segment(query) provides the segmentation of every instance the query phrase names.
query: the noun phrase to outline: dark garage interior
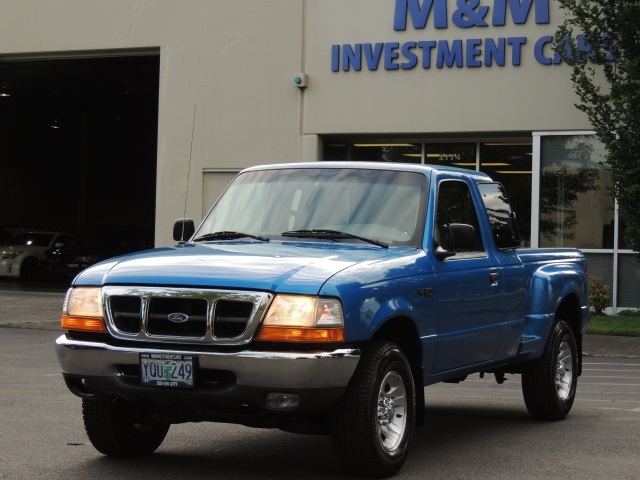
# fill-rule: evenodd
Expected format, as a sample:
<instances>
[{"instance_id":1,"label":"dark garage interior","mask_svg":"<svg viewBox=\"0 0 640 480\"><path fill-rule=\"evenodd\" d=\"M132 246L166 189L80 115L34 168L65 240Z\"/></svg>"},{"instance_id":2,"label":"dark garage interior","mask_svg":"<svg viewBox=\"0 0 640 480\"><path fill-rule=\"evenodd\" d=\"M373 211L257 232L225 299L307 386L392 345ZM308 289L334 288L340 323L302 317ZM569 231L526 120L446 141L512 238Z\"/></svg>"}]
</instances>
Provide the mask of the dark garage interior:
<instances>
[{"instance_id":1,"label":"dark garage interior","mask_svg":"<svg viewBox=\"0 0 640 480\"><path fill-rule=\"evenodd\" d=\"M92 230L121 228L142 231L152 245L155 219L156 169L159 75L159 54L140 54L87 56L72 58L0 60L0 203L3 207L0 217L0 228L52 230L77 234Z\"/></svg>"},{"instance_id":2,"label":"dark garage interior","mask_svg":"<svg viewBox=\"0 0 640 480\"><path fill-rule=\"evenodd\" d=\"M0 268L0 279L9 279L19 274L19 279L60 278L67 281L86 266L109 257L153 246L155 214L159 71L160 59L158 52L129 52L125 55L106 53L41 59L0 58L0 203L3 207L0 218ZM68 234L44 237L38 233L46 231Z\"/></svg>"}]
</instances>

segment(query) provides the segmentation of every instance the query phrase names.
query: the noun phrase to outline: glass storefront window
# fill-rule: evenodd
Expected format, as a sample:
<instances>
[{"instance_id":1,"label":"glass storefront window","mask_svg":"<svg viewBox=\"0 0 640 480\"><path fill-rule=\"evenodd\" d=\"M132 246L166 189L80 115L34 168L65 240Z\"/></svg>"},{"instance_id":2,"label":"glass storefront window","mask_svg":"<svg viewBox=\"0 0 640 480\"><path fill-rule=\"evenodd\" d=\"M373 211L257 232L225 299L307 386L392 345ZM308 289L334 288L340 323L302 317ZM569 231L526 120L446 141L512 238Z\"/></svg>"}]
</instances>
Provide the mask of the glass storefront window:
<instances>
[{"instance_id":1,"label":"glass storefront window","mask_svg":"<svg viewBox=\"0 0 640 480\"><path fill-rule=\"evenodd\" d=\"M606 158L603 144L595 136L580 135L582 136L545 136L541 138L540 218L540 247L613 248L614 200L610 193L612 185L611 172L600 163Z\"/></svg>"},{"instance_id":2,"label":"glass storefront window","mask_svg":"<svg viewBox=\"0 0 640 480\"><path fill-rule=\"evenodd\" d=\"M425 163L431 165L450 166L454 167L467 168L472 170L476 169L476 143L438 143L436 144L426 144L425 149Z\"/></svg>"},{"instance_id":3,"label":"glass storefront window","mask_svg":"<svg viewBox=\"0 0 640 480\"><path fill-rule=\"evenodd\" d=\"M345 143L337 141L328 141L323 144L323 152L322 159L326 161L376 161L400 163L415 163L420 164L422 160L422 144L405 143L373 142L369 142Z\"/></svg>"},{"instance_id":4,"label":"glass storefront window","mask_svg":"<svg viewBox=\"0 0 640 480\"><path fill-rule=\"evenodd\" d=\"M323 145L323 160L328 161L344 161L349 159L349 149L350 145L346 143L336 142L325 142Z\"/></svg>"},{"instance_id":5,"label":"glass storefront window","mask_svg":"<svg viewBox=\"0 0 640 480\"><path fill-rule=\"evenodd\" d=\"M421 144L399 143L364 143L355 143L351 146L351 150L349 156L349 160L358 161L375 161L401 163L421 163Z\"/></svg>"},{"instance_id":6,"label":"glass storefront window","mask_svg":"<svg viewBox=\"0 0 640 480\"><path fill-rule=\"evenodd\" d=\"M503 184L508 192L516 218L523 246L529 246L531 238L531 194L532 142L479 142L415 143L349 142L327 140L323 145L323 160L366 160L411 163L422 163L422 148L424 148L424 164L456 167L476 170L478 166L476 159L480 158L480 171L487 173L495 180Z\"/></svg>"}]
</instances>

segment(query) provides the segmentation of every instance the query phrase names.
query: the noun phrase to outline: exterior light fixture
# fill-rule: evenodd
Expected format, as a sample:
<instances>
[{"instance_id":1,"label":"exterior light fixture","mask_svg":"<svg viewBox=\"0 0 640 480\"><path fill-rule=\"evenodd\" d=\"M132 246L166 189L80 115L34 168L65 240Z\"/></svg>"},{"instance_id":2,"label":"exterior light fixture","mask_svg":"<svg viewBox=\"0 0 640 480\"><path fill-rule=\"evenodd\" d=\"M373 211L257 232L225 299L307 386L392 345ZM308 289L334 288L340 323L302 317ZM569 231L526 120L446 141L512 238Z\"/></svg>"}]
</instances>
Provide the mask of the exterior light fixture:
<instances>
[{"instance_id":1,"label":"exterior light fixture","mask_svg":"<svg viewBox=\"0 0 640 480\"><path fill-rule=\"evenodd\" d=\"M0 86L0 97L10 97L11 95L7 84L6 83L2 83Z\"/></svg>"},{"instance_id":2,"label":"exterior light fixture","mask_svg":"<svg viewBox=\"0 0 640 480\"><path fill-rule=\"evenodd\" d=\"M308 85L308 75L305 73L297 73L295 74L294 75L294 82L295 86L301 89L306 88Z\"/></svg>"}]
</instances>

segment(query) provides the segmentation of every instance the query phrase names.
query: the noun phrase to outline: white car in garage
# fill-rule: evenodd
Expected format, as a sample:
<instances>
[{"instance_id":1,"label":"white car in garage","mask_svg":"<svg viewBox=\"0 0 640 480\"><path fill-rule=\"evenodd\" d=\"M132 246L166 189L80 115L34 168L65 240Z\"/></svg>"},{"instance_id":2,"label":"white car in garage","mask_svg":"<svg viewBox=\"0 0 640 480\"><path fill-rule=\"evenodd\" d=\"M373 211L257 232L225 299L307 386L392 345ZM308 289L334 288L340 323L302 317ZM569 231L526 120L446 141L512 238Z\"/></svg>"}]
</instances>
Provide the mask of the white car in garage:
<instances>
[{"instance_id":1,"label":"white car in garage","mask_svg":"<svg viewBox=\"0 0 640 480\"><path fill-rule=\"evenodd\" d=\"M29 231L19 233L5 241L0 247L0 277L10 277L24 279L32 279L37 273L44 253L55 246L59 247L74 241L75 237L66 233L43 231Z\"/></svg>"}]
</instances>

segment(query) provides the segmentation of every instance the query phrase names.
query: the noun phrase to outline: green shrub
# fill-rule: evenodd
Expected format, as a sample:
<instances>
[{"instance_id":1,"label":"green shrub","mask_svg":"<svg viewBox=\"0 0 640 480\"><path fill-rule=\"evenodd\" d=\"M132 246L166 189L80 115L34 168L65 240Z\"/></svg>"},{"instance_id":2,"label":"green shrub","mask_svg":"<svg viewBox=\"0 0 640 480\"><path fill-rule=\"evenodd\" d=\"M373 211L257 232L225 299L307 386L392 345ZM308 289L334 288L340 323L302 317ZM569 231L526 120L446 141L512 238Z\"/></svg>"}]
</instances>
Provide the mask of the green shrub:
<instances>
[{"instance_id":1,"label":"green shrub","mask_svg":"<svg viewBox=\"0 0 640 480\"><path fill-rule=\"evenodd\" d=\"M592 308L595 315L603 315L603 310L609 306L610 301L609 286L604 283L598 278L594 277L589 283L589 290L588 301L591 308Z\"/></svg>"},{"instance_id":2,"label":"green shrub","mask_svg":"<svg viewBox=\"0 0 640 480\"><path fill-rule=\"evenodd\" d=\"M617 315L625 317L640 317L640 310L636 309L625 309L627 310L622 310L617 312Z\"/></svg>"}]
</instances>

